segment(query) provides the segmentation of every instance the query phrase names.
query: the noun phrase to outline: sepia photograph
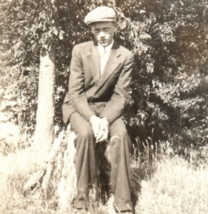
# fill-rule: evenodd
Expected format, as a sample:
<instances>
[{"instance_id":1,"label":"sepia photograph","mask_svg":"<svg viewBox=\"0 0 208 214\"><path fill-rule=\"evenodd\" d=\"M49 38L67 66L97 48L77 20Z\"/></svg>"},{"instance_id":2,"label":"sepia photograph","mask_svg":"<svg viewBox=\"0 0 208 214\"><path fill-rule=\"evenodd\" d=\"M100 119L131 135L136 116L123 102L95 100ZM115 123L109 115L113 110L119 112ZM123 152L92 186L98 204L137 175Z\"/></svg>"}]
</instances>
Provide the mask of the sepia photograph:
<instances>
[{"instance_id":1,"label":"sepia photograph","mask_svg":"<svg viewBox=\"0 0 208 214\"><path fill-rule=\"evenodd\" d=\"M0 0L0 155L0 214L208 214L208 208L208 0Z\"/></svg>"}]
</instances>

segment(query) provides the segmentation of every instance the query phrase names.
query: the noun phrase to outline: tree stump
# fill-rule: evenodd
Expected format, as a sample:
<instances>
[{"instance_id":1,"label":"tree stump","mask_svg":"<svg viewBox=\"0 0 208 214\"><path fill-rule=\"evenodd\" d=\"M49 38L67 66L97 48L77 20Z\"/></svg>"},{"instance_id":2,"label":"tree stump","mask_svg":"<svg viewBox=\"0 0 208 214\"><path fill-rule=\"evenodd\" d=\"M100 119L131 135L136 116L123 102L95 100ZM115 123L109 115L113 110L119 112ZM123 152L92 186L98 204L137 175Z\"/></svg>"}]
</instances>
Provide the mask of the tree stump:
<instances>
[{"instance_id":1,"label":"tree stump","mask_svg":"<svg viewBox=\"0 0 208 214\"><path fill-rule=\"evenodd\" d=\"M45 165L43 169L41 169L34 174L24 186L24 194L26 194L37 186L41 188L41 194L44 199L48 199L54 196L58 206L58 211L64 212L68 209L72 201L76 194L76 180L75 163L75 158L76 150L74 144L76 137L75 133L71 131L70 124L66 130L62 130L57 137L54 142L51 149Z\"/></svg>"}]
</instances>

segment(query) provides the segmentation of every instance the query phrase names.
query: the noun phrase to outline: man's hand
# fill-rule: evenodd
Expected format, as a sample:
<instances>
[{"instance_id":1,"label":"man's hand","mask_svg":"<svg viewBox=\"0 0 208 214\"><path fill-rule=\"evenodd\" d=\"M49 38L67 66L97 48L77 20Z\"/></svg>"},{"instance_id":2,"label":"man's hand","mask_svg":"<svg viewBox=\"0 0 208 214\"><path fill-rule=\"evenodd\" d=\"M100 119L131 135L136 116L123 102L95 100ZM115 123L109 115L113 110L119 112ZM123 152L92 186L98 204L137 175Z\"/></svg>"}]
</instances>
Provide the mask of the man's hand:
<instances>
[{"instance_id":1,"label":"man's hand","mask_svg":"<svg viewBox=\"0 0 208 214\"><path fill-rule=\"evenodd\" d=\"M92 115L90 118L90 123L92 127L93 132L96 139L97 142L97 136L99 135L100 129L100 121L101 119L95 115Z\"/></svg>"},{"instance_id":2,"label":"man's hand","mask_svg":"<svg viewBox=\"0 0 208 214\"><path fill-rule=\"evenodd\" d=\"M100 142L104 141L108 139L109 129L109 121L105 118L101 118L100 121L100 130L98 136L96 138L96 142Z\"/></svg>"},{"instance_id":3,"label":"man's hand","mask_svg":"<svg viewBox=\"0 0 208 214\"><path fill-rule=\"evenodd\" d=\"M100 118L95 115L92 115L90 119L90 123L92 127L94 135L96 139L97 144L99 142L100 142L104 141L108 139L109 129L109 121L105 118Z\"/></svg>"}]
</instances>

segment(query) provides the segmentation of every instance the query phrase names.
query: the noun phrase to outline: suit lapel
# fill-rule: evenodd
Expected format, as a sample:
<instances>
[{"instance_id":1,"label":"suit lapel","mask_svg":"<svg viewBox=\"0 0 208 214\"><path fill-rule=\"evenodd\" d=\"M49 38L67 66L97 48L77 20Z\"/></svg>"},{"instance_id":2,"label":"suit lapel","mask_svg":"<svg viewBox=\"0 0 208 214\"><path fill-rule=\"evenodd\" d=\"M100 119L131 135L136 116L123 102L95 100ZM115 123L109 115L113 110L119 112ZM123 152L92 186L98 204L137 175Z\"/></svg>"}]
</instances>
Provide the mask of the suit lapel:
<instances>
[{"instance_id":1,"label":"suit lapel","mask_svg":"<svg viewBox=\"0 0 208 214\"><path fill-rule=\"evenodd\" d=\"M91 46L89 50L88 51L87 55L90 69L94 78L95 82L98 83L100 78L100 60L98 48L98 45L94 42Z\"/></svg>"},{"instance_id":2,"label":"suit lapel","mask_svg":"<svg viewBox=\"0 0 208 214\"><path fill-rule=\"evenodd\" d=\"M118 59L118 57L119 57L121 53L120 52L119 45L115 42L114 42L109 58L107 62L104 70L99 82L97 90L99 90L103 85L106 81L108 79L118 66L119 66L120 62Z\"/></svg>"},{"instance_id":3,"label":"suit lapel","mask_svg":"<svg viewBox=\"0 0 208 214\"><path fill-rule=\"evenodd\" d=\"M100 58L98 48L98 46L96 42L94 42L91 46L87 53L88 60L90 69L94 78L95 81L98 85L96 92L97 91L101 88L106 81L113 73L118 66L119 66L120 62L118 59L121 54L120 51L119 45L115 42L114 42L109 58L107 62L104 70L102 76L100 74Z\"/></svg>"}]
</instances>

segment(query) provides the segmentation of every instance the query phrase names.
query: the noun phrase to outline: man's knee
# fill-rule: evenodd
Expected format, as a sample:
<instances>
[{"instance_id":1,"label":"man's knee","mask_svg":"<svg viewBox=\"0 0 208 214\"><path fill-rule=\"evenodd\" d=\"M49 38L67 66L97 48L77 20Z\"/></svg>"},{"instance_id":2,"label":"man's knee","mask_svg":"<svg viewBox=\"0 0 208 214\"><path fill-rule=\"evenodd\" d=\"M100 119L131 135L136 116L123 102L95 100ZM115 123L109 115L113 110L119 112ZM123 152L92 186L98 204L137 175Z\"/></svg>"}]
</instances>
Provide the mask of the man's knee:
<instances>
[{"instance_id":1,"label":"man's knee","mask_svg":"<svg viewBox=\"0 0 208 214\"><path fill-rule=\"evenodd\" d=\"M129 136L126 128L124 124L122 123L118 124L115 129L115 126L113 130L111 133L109 147L111 147L112 151L114 149L116 151L122 151L125 147L127 150L131 149L131 144Z\"/></svg>"},{"instance_id":2,"label":"man's knee","mask_svg":"<svg viewBox=\"0 0 208 214\"><path fill-rule=\"evenodd\" d=\"M94 135L91 127L86 127L84 128L77 133L76 132L77 138L86 139L86 140L89 139L93 139Z\"/></svg>"},{"instance_id":3,"label":"man's knee","mask_svg":"<svg viewBox=\"0 0 208 214\"><path fill-rule=\"evenodd\" d=\"M122 126L118 127L117 127L116 131L113 133L112 134L111 139L114 139L112 140L117 139L122 139L128 137L128 134L126 128Z\"/></svg>"}]
</instances>

